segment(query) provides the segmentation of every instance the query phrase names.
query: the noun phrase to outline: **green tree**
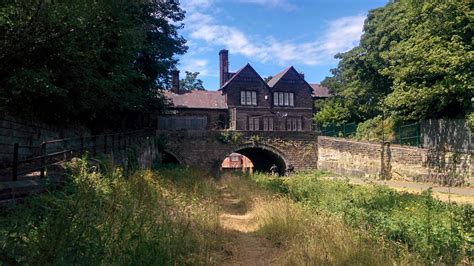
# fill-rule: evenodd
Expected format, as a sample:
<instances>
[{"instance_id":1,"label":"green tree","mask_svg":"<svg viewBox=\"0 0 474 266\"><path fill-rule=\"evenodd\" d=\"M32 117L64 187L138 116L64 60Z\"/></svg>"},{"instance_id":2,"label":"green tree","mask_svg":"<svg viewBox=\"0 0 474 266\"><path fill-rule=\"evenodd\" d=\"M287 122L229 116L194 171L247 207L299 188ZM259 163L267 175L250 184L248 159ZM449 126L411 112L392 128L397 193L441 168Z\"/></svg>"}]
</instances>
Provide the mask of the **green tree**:
<instances>
[{"instance_id":1,"label":"green tree","mask_svg":"<svg viewBox=\"0 0 474 266\"><path fill-rule=\"evenodd\" d=\"M401 1L398 6L405 11L405 18L404 29L406 33L402 41L392 44L389 51L383 57L389 65L379 71L385 76L393 80L392 92L387 98L387 104L392 113L411 119L430 118L459 118L464 116L469 108L474 90L474 53L472 49L473 26L472 19L472 1L464 0L454 1L433 0L429 1Z\"/></svg>"},{"instance_id":2,"label":"green tree","mask_svg":"<svg viewBox=\"0 0 474 266\"><path fill-rule=\"evenodd\" d=\"M446 117L462 117L468 109L473 90L472 80L473 66L472 37L472 4L467 0L454 1L432 0L423 1L411 0L389 1L385 7L376 9L370 11L364 25L364 31L359 45L348 52L336 55L340 61L336 69L332 69L332 76L325 79L322 84L333 89L340 101L329 100L324 103L322 108L328 110L332 108L334 113L342 106L350 112L349 121L364 121L382 114L397 115L402 119L411 120ZM340 122L348 118L325 116L320 115L316 117L319 122Z\"/></svg>"},{"instance_id":3,"label":"green tree","mask_svg":"<svg viewBox=\"0 0 474 266\"><path fill-rule=\"evenodd\" d=\"M81 0L64 3L55 1L24 1L6 0L0 8L0 71L0 105L10 114L27 116L49 122L60 123L67 121L83 123L91 125L114 125L128 117L162 108L164 103L157 89L167 82L168 71L177 63L174 55L186 52L185 40L176 33L184 16L177 1L139 0L130 1L120 0L111 2L103 1Z\"/></svg>"},{"instance_id":4,"label":"green tree","mask_svg":"<svg viewBox=\"0 0 474 266\"><path fill-rule=\"evenodd\" d=\"M199 74L199 72L193 72L185 71L185 78L180 80L180 89L187 91L197 90L201 90L204 91L205 89L203 85L203 81L201 79L197 78Z\"/></svg>"}]
</instances>

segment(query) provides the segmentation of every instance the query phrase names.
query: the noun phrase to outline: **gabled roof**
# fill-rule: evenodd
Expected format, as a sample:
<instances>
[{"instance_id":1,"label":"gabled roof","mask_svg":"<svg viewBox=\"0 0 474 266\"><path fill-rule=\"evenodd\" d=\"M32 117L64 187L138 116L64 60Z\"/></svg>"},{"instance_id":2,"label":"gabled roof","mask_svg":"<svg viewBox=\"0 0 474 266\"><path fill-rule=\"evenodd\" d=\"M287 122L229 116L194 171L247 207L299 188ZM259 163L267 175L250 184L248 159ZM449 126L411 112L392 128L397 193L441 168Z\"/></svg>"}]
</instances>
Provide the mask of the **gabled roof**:
<instances>
[{"instance_id":1,"label":"gabled roof","mask_svg":"<svg viewBox=\"0 0 474 266\"><path fill-rule=\"evenodd\" d=\"M267 85L267 84L255 70L248 62L245 66L240 69L222 86L220 90L222 90L235 79L246 69L248 69L256 75L263 84Z\"/></svg>"},{"instance_id":2,"label":"gabled roof","mask_svg":"<svg viewBox=\"0 0 474 266\"><path fill-rule=\"evenodd\" d=\"M267 84L271 87L272 87L278 83L278 81L293 67L291 66L284 69L284 70L278 73L274 76L272 78Z\"/></svg>"},{"instance_id":3,"label":"gabled roof","mask_svg":"<svg viewBox=\"0 0 474 266\"><path fill-rule=\"evenodd\" d=\"M173 108L188 108L211 109L227 109L227 104L226 104L224 95L219 91L203 91L195 90L193 91L187 92L180 94L176 94L170 91L165 91L164 94L173 104Z\"/></svg>"},{"instance_id":4,"label":"gabled roof","mask_svg":"<svg viewBox=\"0 0 474 266\"><path fill-rule=\"evenodd\" d=\"M292 71L295 73L296 73L297 77L303 81L306 86L307 86L308 90L312 92L312 87L308 84L304 78L302 78L300 73L296 71L296 69L292 66L285 68L284 70L280 72L271 79L268 83L268 85L272 88L276 86L280 81L283 77L285 77L288 73Z\"/></svg>"},{"instance_id":5,"label":"gabled roof","mask_svg":"<svg viewBox=\"0 0 474 266\"><path fill-rule=\"evenodd\" d=\"M322 86L319 84L314 83L309 85L312 87L312 97L325 98L331 97L332 95L331 91L329 88Z\"/></svg>"}]
</instances>

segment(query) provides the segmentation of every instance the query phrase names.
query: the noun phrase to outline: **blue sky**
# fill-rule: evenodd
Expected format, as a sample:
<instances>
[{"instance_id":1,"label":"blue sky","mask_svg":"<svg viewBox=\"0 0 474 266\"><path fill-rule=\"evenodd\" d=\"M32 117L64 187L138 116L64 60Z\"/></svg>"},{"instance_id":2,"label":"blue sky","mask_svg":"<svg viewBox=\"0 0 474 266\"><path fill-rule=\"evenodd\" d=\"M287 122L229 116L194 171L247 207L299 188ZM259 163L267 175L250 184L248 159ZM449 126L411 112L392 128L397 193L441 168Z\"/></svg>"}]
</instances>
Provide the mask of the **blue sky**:
<instances>
[{"instance_id":1,"label":"blue sky","mask_svg":"<svg viewBox=\"0 0 474 266\"><path fill-rule=\"evenodd\" d=\"M229 49L230 72L236 71L247 63L251 64L261 76L274 75L291 64L299 71L304 73L307 81L311 83L318 83L330 74L329 70L337 65L337 60L333 58L336 53L346 51L357 45L361 34L364 20L369 9L385 6L388 0L182 0L181 4L186 13L185 26L180 33L188 40L189 52L180 58L180 63L178 67L183 77L185 71L200 72L200 77L204 82L204 87L209 90L218 90L218 53L221 48Z\"/></svg>"}]
</instances>

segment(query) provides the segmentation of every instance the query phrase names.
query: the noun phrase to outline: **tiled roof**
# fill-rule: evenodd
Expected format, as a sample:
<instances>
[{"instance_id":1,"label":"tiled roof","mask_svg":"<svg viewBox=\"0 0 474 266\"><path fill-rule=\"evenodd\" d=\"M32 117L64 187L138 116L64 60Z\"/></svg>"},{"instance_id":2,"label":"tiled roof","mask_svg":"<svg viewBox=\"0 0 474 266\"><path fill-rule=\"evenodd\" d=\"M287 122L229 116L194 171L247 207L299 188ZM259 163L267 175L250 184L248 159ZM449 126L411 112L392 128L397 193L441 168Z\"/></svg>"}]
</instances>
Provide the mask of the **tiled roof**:
<instances>
[{"instance_id":1,"label":"tiled roof","mask_svg":"<svg viewBox=\"0 0 474 266\"><path fill-rule=\"evenodd\" d=\"M182 108L191 108L214 109L227 109L227 105L225 101L225 98L220 91L204 91L194 90L194 91L178 94L173 93L170 91L165 91L164 95L173 102L173 107Z\"/></svg>"},{"instance_id":2,"label":"tiled roof","mask_svg":"<svg viewBox=\"0 0 474 266\"><path fill-rule=\"evenodd\" d=\"M308 84L311 86L312 90L312 96L315 97L327 98L332 96L332 94L329 88L322 86L319 84Z\"/></svg>"},{"instance_id":3,"label":"tiled roof","mask_svg":"<svg viewBox=\"0 0 474 266\"><path fill-rule=\"evenodd\" d=\"M273 87L292 67L291 66L284 69L284 70L278 73L269 81L266 83L271 87Z\"/></svg>"}]
</instances>

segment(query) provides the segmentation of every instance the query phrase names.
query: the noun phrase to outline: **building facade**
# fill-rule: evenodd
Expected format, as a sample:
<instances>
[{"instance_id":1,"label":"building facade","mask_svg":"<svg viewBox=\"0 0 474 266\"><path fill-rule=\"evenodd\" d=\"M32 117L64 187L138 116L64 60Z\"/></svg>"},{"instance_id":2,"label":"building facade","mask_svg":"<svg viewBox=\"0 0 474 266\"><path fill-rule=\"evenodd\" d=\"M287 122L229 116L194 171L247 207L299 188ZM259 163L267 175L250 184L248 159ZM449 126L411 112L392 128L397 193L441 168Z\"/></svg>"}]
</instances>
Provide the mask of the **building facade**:
<instances>
[{"instance_id":1,"label":"building facade","mask_svg":"<svg viewBox=\"0 0 474 266\"><path fill-rule=\"evenodd\" d=\"M238 153L231 153L230 155L225 158L221 165L221 170L226 171L230 171L239 170L239 171L252 173L253 171L253 164L249 158Z\"/></svg>"},{"instance_id":2,"label":"building facade","mask_svg":"<svg viewBox=\"0 0 474 266\"><path fill-rule=\"evenodd\" d=\"M158 127L162 129L178 130L183 129L205 130L222 129L252 131L312 131L312 119L314 111L314 100L330 96L329 90L317 84L310 84L305 81L304 75L298 72L294 67L290 66L274 76L271 80L266 83L249 63L236 72L229 72L229 65L228 50L220 50L219 55L220 88L216 91L180 91L179 84L179 72L173 72L172 83L172 89L165 92L165 96L170 100L171 106L167 115L160 116L158 120Z\"/></svg>"}]
</instances>

